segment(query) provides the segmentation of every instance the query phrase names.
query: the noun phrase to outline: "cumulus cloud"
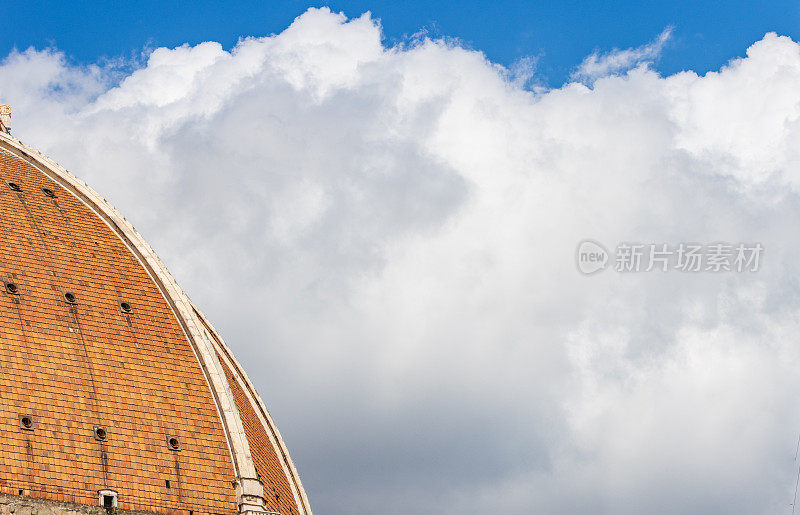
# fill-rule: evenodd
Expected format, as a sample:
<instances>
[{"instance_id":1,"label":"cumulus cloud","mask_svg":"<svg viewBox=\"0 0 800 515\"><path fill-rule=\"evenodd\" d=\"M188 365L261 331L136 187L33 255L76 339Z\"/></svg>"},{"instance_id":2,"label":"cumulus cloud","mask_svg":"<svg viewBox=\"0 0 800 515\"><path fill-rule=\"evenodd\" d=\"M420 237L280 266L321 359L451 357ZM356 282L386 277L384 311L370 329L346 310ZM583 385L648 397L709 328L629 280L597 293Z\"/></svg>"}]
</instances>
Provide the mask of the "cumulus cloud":
<instances>
[{"instance_id":1,"label":"cumulus cloud","mask_svg":"<svg viewBox=\"0 0 800 515\"><path fill-rule=\"evenodd\" d=\"M621 50L616 48L606 53L594 52L585 58L573 73L571 78L587 82L591 82L601 77L626 71L637 66L650 64L660 56L664 47L671 37L674 29L670 26L662 31L654 41L638 47Z\"/></svg>"},{"instance_id":2,"label":"cumulus cloud","mask_svg":"<svg viewBox=\"0 0 800 515\"><path fill-rule=\"evenodd\" d=\"M146 63L120 80L117 69L72 67L56 50L10 54L0 66L0 98L15 106L15 134L53 157L105 194L144 234L245 363L282 430L317 513L774 513L791 503L797 464L793 460L798 431L800 271L796 233L800 171L800 44L770 33L722 70L701 76L689 71L665 77L635 64L654 57L670 32L645 48L591 58L580 67L594 80L592 89L578 83L530 92L512 72L451 41L426 39L396 48L383 46L379 23L368 15L350 20L324 9L310 9L279 35L243 39L228 52L215 42L153 51ZM576 272L573 255L578 242L588 236L613 247L617 242L758 241L766 248L762 270L752 274L603 273L588 278Z\"/></svg>"}]
</instances>

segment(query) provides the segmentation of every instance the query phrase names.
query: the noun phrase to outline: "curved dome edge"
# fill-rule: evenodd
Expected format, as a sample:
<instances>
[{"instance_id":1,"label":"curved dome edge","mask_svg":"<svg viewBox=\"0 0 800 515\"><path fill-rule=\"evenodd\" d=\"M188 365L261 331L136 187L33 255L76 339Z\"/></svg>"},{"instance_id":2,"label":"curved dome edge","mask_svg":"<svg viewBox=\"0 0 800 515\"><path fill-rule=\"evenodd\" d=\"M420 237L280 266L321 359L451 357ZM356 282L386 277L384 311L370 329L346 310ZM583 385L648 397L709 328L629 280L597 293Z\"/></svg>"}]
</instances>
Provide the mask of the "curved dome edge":
<instances>
[{"instance_id":1,"label":"curved dome edge","mask_svg":"<svg viewBox=\"0 0 800 515\"><path fill-rule=\"evenodd\" d=\"M240 414L222 365L219 361L213 340L202 329L207 323L198 313L187 295L179 286L159 257L132 224L103 197L84 182L53 160L9 134L0 131L0 147L22 159L62 186L81 201L104 222L138 260L156 285L175 315L200 365L213 398L224 430L234 471L239 513L266 513L263 486L259 481ZM237 373L241 374L241 368L237 366ZM231 355L226 346L226 354ZM214 338L221 340L215 333Z\"/></svg>"},{"instance_id":2,"label":"curved dome edge","mask_svg":"<svg viewBox=\"0 0 800 515\"><path fill-rule=\"evenodd\" d=\"M233 372L243 389L251 406L258 416L268 435L272 446L276 453L281 459L281 465L292 489L296 505L301 511L299 515L312 515L310 504L296 468L286 445L264 402L261 398L249 377L233 353L207 318L197 307L192 305L196 315L212 335L218 353Z\"/></svg>"}]
</instances>

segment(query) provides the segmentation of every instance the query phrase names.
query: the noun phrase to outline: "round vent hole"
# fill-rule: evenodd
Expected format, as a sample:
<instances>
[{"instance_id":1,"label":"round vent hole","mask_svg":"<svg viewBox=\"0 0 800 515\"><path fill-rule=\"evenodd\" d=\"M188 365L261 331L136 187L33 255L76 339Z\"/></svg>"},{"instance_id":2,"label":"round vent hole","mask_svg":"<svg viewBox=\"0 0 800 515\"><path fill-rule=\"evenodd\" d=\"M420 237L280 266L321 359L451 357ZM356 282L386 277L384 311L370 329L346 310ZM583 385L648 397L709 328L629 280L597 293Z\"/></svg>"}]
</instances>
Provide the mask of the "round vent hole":
<instances>
[{"instance_id":1,"label":"round vent hole","mask_svg":"<svg viewBox=\"0 0 800 515\"><path fill-rule=\"evenodd\" d=\"M20 192L22 191L20 186L17 183L9 182L7 183L10 189L14 191Z\"/></svg>"},{"instance_id":2,"label":"round vent hole","mask_svg":"<svg viewBox=\"0 0 800 515\"><path fill-rule=\"evenodd\" d=\"M32 429L33 427L33 421L32 417L27 415L24 415L20 417L20 424L23 429Z\"/></svg>"},{"instance_id":3,"label":"round vent hole","mask_svg":"<svg viewBox=\"0 0 800 515\"><path fill-rule=\"evenodd\" d=\"M65 294L64 292L64 297L65 301L71 304L76 304L77 300L75 294L70 292L66 292Z\"/></svg>"},{"instance_id":4,"label":"round vent hole","mask_svg":"<svg viewBox=\"0 0 800 515\"><path fill-rule=\"evenodd\" d=\"M102 441L106 441L108 437L106 430L102 427L95 427L94 430L95 438L98 440Z\"/></svg>"},{"instance_id":5,"label":"round vent hole","mask_svg":"<svg viewBox=\"0 0 800 515\"><path fill-rule=\"evenodd\" d=\"M5 285L6 292L10 294L17 294L19 293L19 289L16 283L10 282L6 282Z\"/></svg>"},{"instance_id":6,"label":"round vent hole","mask_svg":"<svg viewBox=\"0 0 800 515\"><path fill-rule=\"evenodd\" d=\"M131 313L132 311L132 307L130 303L123 301L124 302L120 302L120 307L123 313Z\"/></svg>"},{"instance_id":7,"label":"round vent hole","mask_svg":"<svg viewBox=\"0 0 800 515\"><path fill-rule=\"evenodd\" d=\"M171 450L180 450L180 441L175 437L171 437L169 438L168 439L168 444Z\"/></svg>"},{"instance_id":8,"label":"round vent hole","mask_svg":"<svg viewBox=\"0 0 800 515\"><path fill-rule=\"evenodd\" d=\"M47 188L42 188L42 190L46 197L55 198L56 196L55 192L51 189Z\"/></svg>"}]
</instances>

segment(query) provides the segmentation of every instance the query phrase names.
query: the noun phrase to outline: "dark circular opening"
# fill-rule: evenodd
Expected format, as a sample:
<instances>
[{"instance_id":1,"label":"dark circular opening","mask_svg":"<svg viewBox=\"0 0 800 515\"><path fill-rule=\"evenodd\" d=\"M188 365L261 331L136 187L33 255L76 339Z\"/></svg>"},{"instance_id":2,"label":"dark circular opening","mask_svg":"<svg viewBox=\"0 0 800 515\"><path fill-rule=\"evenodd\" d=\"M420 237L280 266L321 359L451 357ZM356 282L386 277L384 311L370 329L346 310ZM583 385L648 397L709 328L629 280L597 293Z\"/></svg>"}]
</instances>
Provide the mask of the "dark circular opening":
<instances>
[{"instance_id":1,"label":"dark circular opening","mask_svg":"<svg viewBox=\"0 0 800 515\"><path fill-rule=\"evenodd\" d=\"M65 293L64 292L64 297L67 302L72 304L76 303L76 297L73 293L69 292Z\"/></svg>"},{"instance_id":2,"label":"dark circular opening","mask_svg":"<svg viewBox=\"0 0 800 515\"><path fill-rule=\"evenodd\" d=\"M172 449L176 450L179 449L180 445L179 441L176 437L172 437L170 438L169 439L169 445Z\"/></svg>"},{"instance_id":3,"label":"dark circular opening","mask_svg":"<svg viewBox=\"0 0 800 515\"><path fill-rule=\"evenodd\" d=\"M6 283L6 289L8 293L10 293L14 294L18 293L18 286L14 283Z\"/></svg>"},{"instance_id":4,"label":"dark circular opening","mask_svg":"<svg viewBox=\"0 0 800 515\"><path fill-rule=\"evenodd\" d=\"M9 182L8 185L11 190L16 191L21 191L21 187L17 184L12 182Z\"/></svg>"},{"instance_id":5,"label":"dark circular opening","mask_svg":"<svg viewBox=\"0 0 800 515\"><path fill-rule=\"evenodd\" d=\"M103 428L99 427L95 429L95 433L98 439L105 440L107 436L106 430Z\"/></svg>"},{"instance_id":6,"label":"dark circular opening","mask_svg":"<svg viewBox=\"0 0 800 515\"><path fill-rule=\"evenodd\" d=\"M132 311L132 308L130 303L126 302L121 302L120 305L122 311L128 313Z\"/></svg>"},{"instance_id":7,"label":"dark circular opening","mask_svg":"<svg viewBox=\"0 0 800 515\"><path fill-rule=\"evenodd\" d=\"M48 188L42 188L42 190L47 197L49 197L53 198L56 196L54 191Z\"/></svg>"},{"instance_id":8,"label":"dark circular opening","mask_svg":"<svg viewBox=\"0 0 800 515\"><path fill-rule=\"evenodd\" d=\"M26 428L28 428L32 427L33 423L31 418L26 416L27 417L22 417L21 421L23 426Z\"/></svg>"}]
</instances>

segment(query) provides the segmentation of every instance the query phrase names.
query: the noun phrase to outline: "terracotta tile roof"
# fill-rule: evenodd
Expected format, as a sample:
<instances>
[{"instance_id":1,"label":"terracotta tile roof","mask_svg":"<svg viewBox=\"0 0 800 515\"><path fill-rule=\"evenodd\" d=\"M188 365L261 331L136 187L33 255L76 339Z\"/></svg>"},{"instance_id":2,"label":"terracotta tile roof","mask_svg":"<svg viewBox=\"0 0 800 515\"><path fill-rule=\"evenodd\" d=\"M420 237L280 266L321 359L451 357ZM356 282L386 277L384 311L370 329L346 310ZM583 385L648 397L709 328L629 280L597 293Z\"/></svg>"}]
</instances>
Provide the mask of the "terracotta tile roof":
<instances>
[{"instance_id":1,"label":"terracotta tile roof","mask_svg":"<svg viewBox=\"0 0 800 515\"><path fill-rule=\"evenodd\" d=\"M239 423L250 442L255 469L264 481L267 507L285 515L311 512L298 506L277 453L239 382L240 378L225 365L225 374L239 412L221 417L216 394L182 323L153 276L122 238L83 199L18 155L0 146L0 279L13 286L0 285L0 493L98 505L97 490L108 489L118 491L120 508L162 513L237 514L237 494L232 482L248 464L231 460L237 445L229 420ZM180 440L180 450L171 450L166 440L172 435ZM96 439L95 427L106 429L107 441ZM22 415L30 418L31 428L23 428ZM75 295L74 305L64 298L67 291ZM119 307L122 301L130 303L130 314ZM7 182L19 185L17 192Z\"/></svg>"}]
</instances>

